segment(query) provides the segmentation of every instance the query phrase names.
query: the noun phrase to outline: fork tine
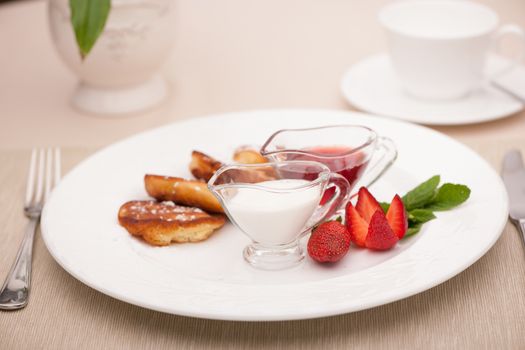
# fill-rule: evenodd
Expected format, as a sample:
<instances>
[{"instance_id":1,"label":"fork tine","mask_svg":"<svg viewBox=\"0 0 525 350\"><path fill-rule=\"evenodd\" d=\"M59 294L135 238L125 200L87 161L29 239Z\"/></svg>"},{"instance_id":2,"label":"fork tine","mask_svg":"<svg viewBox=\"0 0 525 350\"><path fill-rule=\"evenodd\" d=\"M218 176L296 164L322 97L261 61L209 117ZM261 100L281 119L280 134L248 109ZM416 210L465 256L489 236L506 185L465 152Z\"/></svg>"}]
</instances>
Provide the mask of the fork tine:
<instances>
[{"instance_id":1,"label":"fork tine","mask_svg":"<svg viewBox=\"0 0 525 350\"><path fill-rule=\"evenodd\" d=\"M49 197L50 191L51 193L52 179L52 173L53 157L53 153L51 148L48 148L46 153L46 157L45 178L45 183L44 200L46 201Z\"/></svg>"},{"instance_id":2,"label":"fork tine","mask_svg":"<svg viewBox=\"0 0 525 350\"><path fill-rule=\"evenodd\" d=\"M33 148L31 155L30 161L30 165L28 175L26 187L26 194L24 206L26 207L29 206L34 194L34 187L35 179L36 165L37 149Z\"/></svg>"},{"instance_id":3,"label":"fork tine","mask_svg":"<svg viewBox=\"0 0 525 350\"><path fill-rule=\"evenodd\" d=\"M45 155L44 149L39 149L39 152L37 179L36 178L37 184L35 197L34 199L35 203L40 203L42 199L43 194L44 180Z\"/></svg>"},{"instance_id":4,"label":"fork tine","mask_svg":"<svg viewBox=\"0 0 525 350\"><path fill-rule=\"evenodd\" d=\"M60 148L56 147L54 151L55 168L54 171L54 186L55 188L58 184L60 180L61 176L61 155Z\"/></svg>"}]
</instances>

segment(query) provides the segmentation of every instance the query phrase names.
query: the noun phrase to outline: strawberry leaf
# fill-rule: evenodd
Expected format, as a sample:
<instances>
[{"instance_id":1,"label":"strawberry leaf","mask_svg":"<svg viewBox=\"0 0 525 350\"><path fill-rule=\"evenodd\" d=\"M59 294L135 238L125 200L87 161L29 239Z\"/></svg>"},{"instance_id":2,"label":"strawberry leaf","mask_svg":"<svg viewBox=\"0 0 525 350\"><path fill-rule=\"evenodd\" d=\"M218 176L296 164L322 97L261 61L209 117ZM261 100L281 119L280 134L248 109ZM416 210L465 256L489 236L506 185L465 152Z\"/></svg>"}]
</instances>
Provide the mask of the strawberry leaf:
<instances>
[{"instance_id":1,"label":"strawberry leaf","mask_svg":"<svg viewBox=\"0 0 525 350\"><path fill-rule=\"evenodd\" d=\"M342 224L343 224L343 218L342 216L338 216L334 218L334 217L331 218L318 223L319 224L314 225L311 230L312 232L316 230L321 224L325 222L336 221Z\"/></svg>"}]
</instances>

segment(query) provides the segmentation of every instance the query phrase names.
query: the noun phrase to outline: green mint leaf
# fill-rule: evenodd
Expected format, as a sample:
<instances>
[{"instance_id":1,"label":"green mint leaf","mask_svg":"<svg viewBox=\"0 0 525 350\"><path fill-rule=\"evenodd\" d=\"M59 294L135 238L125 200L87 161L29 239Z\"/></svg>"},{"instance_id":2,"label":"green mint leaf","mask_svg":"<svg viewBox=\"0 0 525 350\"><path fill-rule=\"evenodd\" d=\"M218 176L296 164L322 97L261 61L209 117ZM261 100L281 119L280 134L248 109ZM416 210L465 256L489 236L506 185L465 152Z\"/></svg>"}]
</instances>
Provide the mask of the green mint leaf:
<instances>
[{"instance_id":1,"label":"green mint leaf","mask_svg":"<svg viewBox=\"0 0 525 350\"><path fill-rule=\"evenodd\" d=\"M110 0L69 0L69 2L71 13L71 20L80 54L83 60L91 50L104 29L110 9Z\"/></svg>"},{"instance_id":2,"label":"green mint leaf","mask_svg":"<svg viewBox=\"0 0 525 350\"><path fill-rule=\"evenodd\" d=\"M420 223L416 224L411 227L409 227L403 238L409 237L414 235L418 233L421 230L423 223Z\"/></svg>"},{"instance_id":3,"label":"green mint leaf","mask_svg":"<svg viewBox=\"0 0 525 350\"><path fill-rule=\"evenodd\" d=\"M458 184L445 183L438 190L436 195L433 199L429 204L425 206L425 209L436 211L442 211L451 209L463 203L469 198L471 191L467 186Z\"/></svg>"},{"instance_id":4,"label":"green mint leaf","mask_svg":"<svg viewBox=\"0 0 525 350\"><path fill-rule=\"evenodd\" d=\"M425 209L414 209L408 212L408 219L410 222L419 223L423 223L427 222L436 218L436 217L431 210Z\"/></svg>"},{"instance_id":5,"label":"green mint leaf","mask_svg":"<svg viewBox=\"0 0 525 350\"><path fill-rule=\"evenodd\" d=\"M379 203L385 214L387 213L390 206L390 204L385 202L381 202Z\"/></svg>"},{"instance_id":6,"label":"green mint leaf","mask_svg":"<svg viewBox=\"0 0 525 350\"><path fill-rule=\"evenodd\" d=\"M410 210L423 207L432 201L436 193L436 189L439 184L440 180L440 176L436 175L416 187L403 196L402 200L405 205L406 210L410 211Z\"/></svg>"}]
</instances>

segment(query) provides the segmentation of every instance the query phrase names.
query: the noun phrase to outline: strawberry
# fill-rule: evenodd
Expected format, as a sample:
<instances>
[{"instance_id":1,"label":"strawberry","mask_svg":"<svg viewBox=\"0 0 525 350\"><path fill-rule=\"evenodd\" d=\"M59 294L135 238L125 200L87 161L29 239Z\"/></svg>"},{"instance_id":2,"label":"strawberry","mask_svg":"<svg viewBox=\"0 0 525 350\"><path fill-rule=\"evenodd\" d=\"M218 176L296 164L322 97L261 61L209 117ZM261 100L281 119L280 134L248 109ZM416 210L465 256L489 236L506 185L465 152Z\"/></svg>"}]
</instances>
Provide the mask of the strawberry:
<instances>
[{"instance_id":1,"label":"strawberry","mask_svg":"<svg viewBox=\"0 0 525 350\"><path fill-rule=\"evenodd\" d=\"M358 199L356 205L356 210L365 221L369 223L373 214L379 209L381 209L380 205L370 192L368 191L366 187L360 187L358 194Z\"/></svg>"},{"instance_id":2,"label":"strawberry","mask_svg":"<svg viewBox=\"0 0 525 350\"><path fill-rule=\"evenodd\" d=\"M408 228L408 221L407 216L404 205L399 195L395 195L386 214L386 218L389 224L393 231L399 239L403 238Z\"/></svg>"},{"instance_id":3,"label":"strawberry","mask_svg":"<svg viewBox=\"0 0 525 350\"><path fill-rule=\"evenodd\" d=\"M369 226L367 222L363 219L354 207L351 202L348 202L346 208L346 225L352 242L361 247L365 247L365 242L368 231Z\"/></svg>"},{"instance_id":4,"label":"strawberry","mask_svg":"<svg viewBox=\"0 0 525 350\"><path fill-rule=\"evenodd\" d=\"M310 256L315 260L319 262L335 262L340 260L348 252L350 245L350 236L345 226L337 221L331 221L320 224L312 233L308 242L307 249Z\"/></svg>"},{"instance_id":5,"label":"strawberry","mask_svg":"<svg viewBox=\"0 0 525 350\"><path fill-rule=\"evenodd\" d=\"M365 242L367 248L378 250L387 250L393 247L397 243L399 239L390 226L384 213L381 208L373 214L369 224L368 234L367 234Z\"/></svg>"},{"instance_id":6,"label":"strawberry","mask_svg":"<svg viewBox=\"0 0 525 350\"><path fill-rule=\"evenodd\" d=\"M406 233L408 226L407 215L401 198L397 195L393 198L386 215L377 201L369 191L364 187L359 189L357 203L355 207L349 202L346 207L346 225L352 241L356 245L376 250L386 250L392 248Z\"/></svg>"}]
</instances>

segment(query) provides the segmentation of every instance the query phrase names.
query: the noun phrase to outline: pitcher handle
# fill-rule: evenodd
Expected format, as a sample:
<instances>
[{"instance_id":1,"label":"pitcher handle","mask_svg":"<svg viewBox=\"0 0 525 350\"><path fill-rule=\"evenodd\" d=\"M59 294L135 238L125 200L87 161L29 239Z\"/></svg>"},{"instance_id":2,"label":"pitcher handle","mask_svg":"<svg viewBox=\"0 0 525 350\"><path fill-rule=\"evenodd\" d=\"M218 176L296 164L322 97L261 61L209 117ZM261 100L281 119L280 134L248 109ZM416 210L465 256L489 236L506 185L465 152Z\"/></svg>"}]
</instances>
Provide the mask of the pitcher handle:
<instances>
[{"instance_id":1,"label":"pitcher handle","mask_svg":"<svg viewBox=\"0 0 525 350\"><path fill-rule=\"evenodd\" d=\"M342 176L336 173L330 173L330 178L326 188L331 187L335 187L336 191L332 198L322 205L318 207L310 219L307 224L307 228L301 233L301 237L309 232L310 230L321 222L331 217L337 213L340 207L344 207L349 200L351 187L348 181Z\"/></svg>"},{"instance_id":2,"label":"pitcher handle","mask_svg":"<svg viewBox=\"0 0 525 350\"><path fill-rule=\"evenodd\" d=\"M397 158L398 153L394 143L389 137L379 137L376 150L373 156L380 155L376 159L372 159L367 168L363 176L353 188L357 190L363 186L367 187L373 184L390 168ZM351 194L350 198L354 197L358 193L356 192Z\"/></svg>"}]
</instances>

